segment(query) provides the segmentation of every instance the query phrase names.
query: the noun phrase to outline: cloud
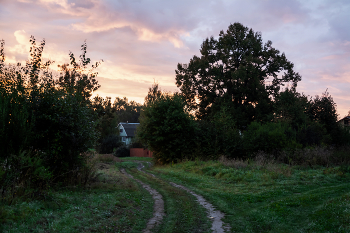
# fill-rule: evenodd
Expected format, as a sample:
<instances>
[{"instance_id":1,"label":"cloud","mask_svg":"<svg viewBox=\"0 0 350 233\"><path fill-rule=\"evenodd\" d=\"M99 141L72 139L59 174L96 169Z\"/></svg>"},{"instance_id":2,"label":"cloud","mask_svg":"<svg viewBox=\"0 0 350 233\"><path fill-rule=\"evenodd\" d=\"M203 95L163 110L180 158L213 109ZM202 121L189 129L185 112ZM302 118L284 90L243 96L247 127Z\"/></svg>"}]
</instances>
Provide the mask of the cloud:
<instances>
[{"instance_id":1,"label":"cloud","mask_svg":"<svg viewBox=\"0 0 350 233\"><path fill-rule=\"evenodd\" d=\"M29 55L30 44L29 41L29 35L23 30L18 30L13 33L17 43L13 46L9 46L8 50L6 51L9 51L9 54L6 54L6 61L11 63L22 62L28 59Z\"/></svg>"},{"instance_id":2,"label":"cloud","mask_svg":"<svg viewBox=\"0 0 350 233\"><path fill-rule=\"evenodd\" d=\"M85 1L69 2L66 0L40 0L40 4L44 7L53 12L67 15L78 18L80 22L70 24L72 28L86 33L107 31L127 27L131 28L137 35L140 40L150 41L154 42L159 41L168 41L178 48L184 46L180 38L184 31L180 28L173 25L173 27L168 27L169 25L160 26L153 27L151 22L153 18L151 12L144 11L139 8L136 11L130 7L130 1L127 2L119 1L111 3L98 1ZM151 20L146 19L151 17Z\"/></svg>"},{"instance_id":3,"label":"cloud","mask_svg":"<svg viewBox=\"0 0 350 233\"><path fill-rule=\"evenodd\" d=\"M346 99L350 89L350 27L348 27L350 6L349 0L313 0L307 1L293 0L287 1L265 0L248 0L244 1L234 0L180 0L176 1L148 0L131 1L120 0L0 0L0 35L6 42L5 51L9 61L26 60L29 53L28 43L30 34L39 40L46 39L43 58L56 60L56 64L68 62L68 54L70 50L78 57L81 52L79 48L86 38L88 47L87 54L93 61L106 60L99 69L102 87L99 93L107 95L118 95L136 99L142 101L154 79L167 90L175 90L175 70L178 62L186 63L195 55L199 55L200 46L204 39L211 36L218 37L220 30L226 30L230 23L239 22L260 32L264 41L271 40L275 48L286 53L287 58L295 64L295 70L303 76L298 86L299 91L312 96L323 93L327 88L338 104L338 110L343 111L348 107Z\"/></svg>"}]
</instances>

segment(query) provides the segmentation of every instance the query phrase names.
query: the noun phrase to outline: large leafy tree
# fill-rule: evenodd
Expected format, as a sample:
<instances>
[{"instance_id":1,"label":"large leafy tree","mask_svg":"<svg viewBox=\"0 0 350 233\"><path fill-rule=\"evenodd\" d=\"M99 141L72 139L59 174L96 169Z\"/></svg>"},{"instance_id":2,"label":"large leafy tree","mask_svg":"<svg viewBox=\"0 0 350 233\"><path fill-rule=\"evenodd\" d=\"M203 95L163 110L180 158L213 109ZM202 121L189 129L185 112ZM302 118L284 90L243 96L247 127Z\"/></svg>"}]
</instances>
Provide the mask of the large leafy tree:
<instances>
[{"instance_id":1,"label":"large leafy tree","mask_svg":"<svg viewBox=\"0 0 350 233\"><path fill-rule=\"evenodd\" d=\"M142 110L140 118L140 125L137 131L137 138L152 151L155 153L153 155L157 163L167 163L180 161L185 158L188 158L193 151L193 141L195 127L194 122L189 114L185 109L185 103L181 95L175 94L174 95L163 93L149 103Z\"/></svg>"},{"instance_id":2,"label":"large leafy tree","mask_svg":"<svg viewBox=\"0 0 350 233\"><path fill-rule=\"evenodd\" d=\"M188 104L196 113L197 118L203 119L218 111L223 105L235 115L239 127L244 127L250 122L256 120L264 120L273 110L272 103L274 98L279 92L281 87L287 83L291 84L292 89L296 88L297 82L301 80L301 76L293 70L294 65L286 58L285 54L272 47L271 40L264 44L260 33L246 27L239 23L234 23L229 26L226 32L221 31L218 40L212 37L205 40L201 47L201 57L193 56L188 65L184 65L178 64L176 72L176 83L184 96Z\"/></svg>"}]
</instances>

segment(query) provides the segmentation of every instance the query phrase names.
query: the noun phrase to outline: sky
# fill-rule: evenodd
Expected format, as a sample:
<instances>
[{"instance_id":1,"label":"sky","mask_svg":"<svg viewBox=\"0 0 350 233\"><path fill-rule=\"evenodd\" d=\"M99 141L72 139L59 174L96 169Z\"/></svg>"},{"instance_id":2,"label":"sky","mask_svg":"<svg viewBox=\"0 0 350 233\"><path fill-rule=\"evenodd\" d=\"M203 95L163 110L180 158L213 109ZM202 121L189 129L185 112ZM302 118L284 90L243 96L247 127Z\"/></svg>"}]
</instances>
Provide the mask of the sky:
<instances>
[{"instance_id":1,"label":"sky","mask_svg":"<svg viewBox=\"0 0 350 233\"><path fill-rule=\"evenodd\" d=\"M103 97L124 97L142 104L152 83L157 82L163 91L178 91L175 82L175 70L178 63L188 63L194 55L200 56L200 48L203 41L210 36L217 38L221 30L226 30L231 23L239 22L257 32L261 32L264 43L271 39L273 47L286 54L287 59L295 64L294 70L302 76L302 80L298 84L297 91L311 97L317 95L321 95L327 90L336 103L339 117L344 117L350 109L350 0L344 0L188 0L18 0L0 0L0 38L5 40L6 63L23 62L28 59L30 45L29 40L32 34L38 42L45 39L46 43L42 58L55 60L54 69L59 64L68 63L70 50L78 57L81 53L80 46L87 40L87 55L94 62L104 60L98 70L98 78L101 88L95 93Z\"/></svg>"}]
</instances>

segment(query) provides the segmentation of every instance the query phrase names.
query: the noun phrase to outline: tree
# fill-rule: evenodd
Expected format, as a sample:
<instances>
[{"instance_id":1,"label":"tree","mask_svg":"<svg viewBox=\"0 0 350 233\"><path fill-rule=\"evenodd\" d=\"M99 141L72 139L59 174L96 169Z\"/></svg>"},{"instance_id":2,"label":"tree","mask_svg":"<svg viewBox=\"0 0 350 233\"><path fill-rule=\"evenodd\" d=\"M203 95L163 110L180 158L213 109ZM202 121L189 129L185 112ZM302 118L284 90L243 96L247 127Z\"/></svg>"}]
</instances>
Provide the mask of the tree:
<instances>
[{"instance_id":1,"label":"tree","mask_svg":"<svg viewBox=\"0 0 350 233\"><path fill-rule=\"evenodd\" d=\"M329 138L328 142L335 145L341 145L348 144L350 140L350 136L348 131L343 128L337 123L337 119L338 115L336 111L336 104L330 94L326 91L320 96L316 95L314 99L310 99L308 108L306 112L309 117L312 121L322 125L326 130L325 134L327 134Z\"/></svg>"},{"instance_id":2,"label":"tree","mask_svg":"<svg viewBox=\"0 0 350 233\"><path fill-rule=\"evenodd\" d=\"M336 104L330 94L326 91L320 96L316 95L315 98L309 100L309 106L307 110L307 113L310 119L324 125L327 130L328 134L329 133L337 126L337 119L338 115L336 111Z\"/></svg>"},{"instance_id":3,"label":"tree","mask_svg":"<svg viewBox=\"0 0 350 233\"><path fill-rule=\"evenodd\" d=\"M186 100L188 106L194 110L198 119L203 119L218 111L222 106L226 106L235 116L239 127L243 128L254 120L264 120L273 110L272 105L273 99L279 92L281 87L290 82L293 90L297 87L297 82L301 80L301 76L293 70L294 65L286 57L284 53L280 54L278 50L272 47L272 41L263 44L260 32L255 32L239 23L234 23L229 26L227 32L221 31L218 39L208 38L202 43L200 57L194 56L186 66L178 64L176 72L176 84L180 89ZM267 80L271 80L271 85L267 85Z\"/></svg>"},{"instance_id":4,"label":"tree","mask_svg":"<svg viewBox=\"0 0 350 233\"><path fill-rule=\"evenodd\" d=\"M309 103L306 95L298 93L294 90L286 88L286 90L281 92L275 97L274 112L274 121L279 122L283 122L291 125L294 130L298 130L303 127L310 122L310 121L306 113Z\"/></svg>"},{"instance_id":5,"label":"tree","mask_svg":"<svg viewBox=\"0 0 350 233\"><path fill-rule=\"evenodd\" d=\"M172 95L167 94L163 94L144 107L140 119L140 125L137 131L137 138L152 151L155 153L153 155L158 163L165 163L176 162L188 157L192 152L194 130L194 126L190 116L185 110L185 103L181 95L176 94Z\"/></svg>"},{"instance_id":6,"label":"tree","mask_svg":"<svg viewBox=\"0 0 350 233\"><path fill-rule=\"evenodd\" d=\"M118 122L131 122L138 123L139 121L140 114L141 112L142 104L132 101L129 102L127 98L125 97L122 98L116 97L113 104L112 110L116 115Z\"/></svg>"},{"instance_id":7,"label":"tree","mask_svg":"<svg viewBox=\"0 0 350 233\"><path fill-rule=\"evenodd\" d=\"M146 105L154 101L161 96L162 96L163 92L160 90L159 85L158 83L154 83L149 89L147 96L145 98L145 105Z\"/></svg>"},{"instance_id":8,"label":"tree","mask_svg":"<svg viewBox=\"0 0 350 233\"><path fill-rule=\"evenodd\" d=\"M36 159L41 163L36 167L47 171L55 177L58 183L66 178L73 179L85 164L82 153L93 147L97 138L95 127L95 115L90 106L90 96L99 86L95 78L96 74L91 71L100 63L92 66L92 69L87 71L87 66L91 60L85 57L86 51L86 42L82 46L82 52L79 65L75 60L74 54L70 53L72 69L68 64L62 66L63 74L55 78L49 68L53 61L43 62L42 57L45 43L44 39L38 46L33 35L30 39L31 44L30 57L24 68L20 64L4 66L5 57L3 51L4 44L1 40L0 55L0 137L1 141L0 152L0 163L2 168L6 168L6 177L12 177L7 174L26 174L25 170L20 171L13 168L16 161L24 161L19 155L28 155L30 159ZM14 178L12 183L20 182L19 178ZM35 174L40 174L35 170L31 170Z\"/></svg>"}]
</instances>

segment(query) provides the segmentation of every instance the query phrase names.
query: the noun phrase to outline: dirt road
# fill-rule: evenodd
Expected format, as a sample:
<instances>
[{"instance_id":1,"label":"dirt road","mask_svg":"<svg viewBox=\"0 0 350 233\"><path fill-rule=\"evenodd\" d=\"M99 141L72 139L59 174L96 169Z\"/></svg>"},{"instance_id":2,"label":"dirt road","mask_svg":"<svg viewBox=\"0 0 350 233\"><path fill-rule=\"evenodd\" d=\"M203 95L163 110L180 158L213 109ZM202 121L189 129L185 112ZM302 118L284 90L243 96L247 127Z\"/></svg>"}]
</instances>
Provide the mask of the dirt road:
<instances>
[{"instance_id":1,"label":"dirt road","mask_svg":"<svg viewBox=\"0 0 350 233\"><path fill-rule=\"evenodd\" d=\"M230 226L221 221L225 214L218 210L202 196L197 194L188 188L181 185L163 180L149 172L145 171L144 162L149 166L149 162L132 161L138 163L137 170L139 171L137 174L138 178L136 178L129 173L136 175L135 171L130 170L126 173L125 169L121 169L122 172L138 182L152 195L155 202L153 216L148 222L147 226L143 232L166 232L161 229L163 224L164 216L171 214L164 210L164 202L163 197L159 192L163 191L171 203L171 199L177 199L176 195L172 193L182 194L179 197L187 196L185 203L187 206L190 199L192 207L193 205L197 211L201 211L203 213L200 218L192 219L194 218L188 218L192 225L197 222L198 226L192 226L191 232L212 232L219 233L230 232ZM172 232L186 232L185 229L172 229ZM180 204L174 212L180 212L183 210ZM156 186L161 183L164 185L151 188L151 186ZM210 227L204 223L208 222L212 223ZM188 195L195 197L193 198L188 198ZM159 229L154 229L157 225ZM166 187L171 185L173 188ZM151 183L147 185L145 182ZM139 179L145 180L143 182ZM202 219L206 217L208 219ZM184 224L182 220L182 224Z\"/></svg>"}]
</instances>

